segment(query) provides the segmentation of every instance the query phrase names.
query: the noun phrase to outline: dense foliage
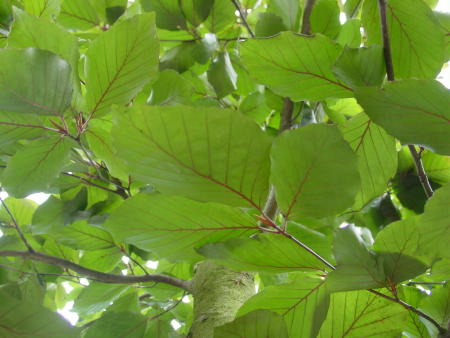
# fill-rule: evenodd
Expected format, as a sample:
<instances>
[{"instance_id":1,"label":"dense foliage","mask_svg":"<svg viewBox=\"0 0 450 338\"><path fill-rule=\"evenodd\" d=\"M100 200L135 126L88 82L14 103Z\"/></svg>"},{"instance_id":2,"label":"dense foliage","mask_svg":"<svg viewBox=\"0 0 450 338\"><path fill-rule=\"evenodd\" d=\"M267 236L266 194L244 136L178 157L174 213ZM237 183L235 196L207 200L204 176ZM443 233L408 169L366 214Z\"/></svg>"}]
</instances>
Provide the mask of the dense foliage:
<instances>
[{"instance_id":1,"label":"dense foliage","mask_svg":"<svg viewBox=\"0 0 450 338\"><path fill-rule=\"evenodd\" d=\"M190 325L209 319L197 316L193 308L204 301L193 285L200 261L227 271L243 272L230 289L213 286L210 297L218 293L241 302L239 309L222 304L230 319L213 323L215 337L445 337L450 315L450 136L450 91L435 79L450 58L450 15L432 11L437 1L422 0L316 0L0 0L0 182L3 193L0 210L0 337L175 337L195 334ZM79 319L73 327L56 312L69 308ZM51 194L40 206L26 197L36 192ZM239 295L242 284L255 294Z\"/></svg>"}]
</instances>

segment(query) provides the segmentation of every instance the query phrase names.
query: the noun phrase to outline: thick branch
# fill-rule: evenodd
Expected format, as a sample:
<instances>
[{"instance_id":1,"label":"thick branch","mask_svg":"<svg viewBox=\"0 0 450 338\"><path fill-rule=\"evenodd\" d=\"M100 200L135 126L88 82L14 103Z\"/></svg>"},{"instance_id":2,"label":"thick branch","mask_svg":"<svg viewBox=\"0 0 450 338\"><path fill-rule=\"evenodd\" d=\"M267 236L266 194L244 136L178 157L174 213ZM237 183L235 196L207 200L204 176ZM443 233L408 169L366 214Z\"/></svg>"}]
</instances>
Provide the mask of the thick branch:
<instances>
[{"instance_id":1,"label":"thick branch","mask_svg":"<svg viewBox=\"0 0 450 338\"><path fill-rule=\"evenodd\" d=\"M385 0L378 0L380 16L381 20L381 26L383 42L384 60L385 61L387 77L389 81L395 81L395 77L393 65L389 34L388 29L386 9L386 4ZM411 154L415 162L420 182L422 186L427 197L428 198L433 195L433 191L431 186L427 175L423 166L420 156L413 145L409 145L408 147Z\"/></svg>"},{"instance_id":2,"label":"thick branch","mask_svg":"<svg viewBox=\"0 0 450 338\"><path fill-rule=\"evenodd\" d=\"M91 278L104 283L123 284L129 284L151 282L163 283L177 287L190 292L190 282L170 276L159 274L152 274L135 276L131 276L111 274L101 272L86 268L67 260L37 252L4 250L6 251L0 251L0 257L19 257L52 265L61 267L61 268L73 270L83 276Z\"/></svg>"},{"instance_id":3,"label":"thick branch","mask_svg":"<svg viewBox=\"0 0 450 338\"><path fill-rule=\"evenodd\" d=\"M254 33L253 32L246 19L246 16L241 7L238 1L240 0L231 0L234 5L238 11L241 19L248 32L251 37L255 37Z\"/></svg>"}]
</instances>

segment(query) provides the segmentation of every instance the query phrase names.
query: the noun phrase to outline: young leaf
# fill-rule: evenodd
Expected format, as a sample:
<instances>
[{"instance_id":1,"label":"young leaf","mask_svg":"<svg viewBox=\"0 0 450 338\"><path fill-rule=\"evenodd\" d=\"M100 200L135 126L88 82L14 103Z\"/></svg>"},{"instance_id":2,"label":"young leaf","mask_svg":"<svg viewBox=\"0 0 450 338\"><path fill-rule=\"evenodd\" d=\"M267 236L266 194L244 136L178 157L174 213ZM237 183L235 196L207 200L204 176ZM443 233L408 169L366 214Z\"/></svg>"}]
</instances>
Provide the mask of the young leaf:
<instances>
[{"instance_id":1,"label":"young leaf","mask_svg":"<svg viewBox=\"0 0 450 338\"><path fill-rule=\"evenodd\" d=\"M67 162L70 150L73 144L68 138L59 136L53 136L43 139L32 141L21 149L8 161L8 165L2 177L2 184L6 191L12 196L19 198L23 198L34 192L48 191L50 185L57 177L62 168Z\"/></svg>"},{"instance_id":2,"label":"young leaf","mask_svg":"<svg viewBox=\"0 0 450 338\"><path fill-rule=\"evenodd\" d=\"M255 77L257 81L267 86L277 94L283 96L288 96L294 100L320 100L330 97L352 97L352 89L338 81L332 73L331 68L343 48L330 39L321 35L317 35L313 37L302 36L289 32L285 32L275 37L267 39L252 39L242 43L241 52L244 63L247 67L251 76Z\"/></svg>"},{"instance_id":3,"label":"young leaf","mask_svg":"<svg viewBox=\"0 0 450 338\"><path fill-rule=\"evenodd\" d=\"M373 121L381 126L390 134L396 137L404 144L417 144L425 146L438 153L445 155L450 155L450 111L450 91L437 81L433 80L403 80L396 82L390 83L382 89L363 87L356 89L356 95L358 102Z\"/></svg>"},{"instance_id":4,"label":"young leaf","mask_svg":"<svg viewBox=\"0 0 450 338\"><path fill-rule=\"evenodd\" d=\"M381 46L375 45L366 48L345 48L337 60L333 68L333 72L337 78L353 88L361 86L381 86L385 77L385 66L383 56L383 50ZM366 66L370 64L370 68Z\"/></svg>"},{"instance_id":5,"label":"young leaf","mask_svg":"<svg viewBox=\"0 0 450 338\"><path fill-rule=\"evenodd\" d=\"M287 332L286 325L281 316L273 312L265 310L256 310L237 318L233 322L214 328L214 337L219 338L240 337L253 338L268 337L287 338L289 337Z\"/></svg>"},{"instance_id":6,"label":"young leaf","mask_svg":"<svg viewBox=\"0 0 450 338\"><path fill-rule=\"evenodd\" d=\"M355 196L360 186L356 155L344 140L336 127L317 124L311 124L300 129L286 132L275 140L271 154L272 162L271 180L275 187L278 204L286 218L312 217L319 218L336 214L353 204Z\"/></svg>"},{"instance_id":7,"label":"young leaf","mask_svg":"<svg viewBox=\"0 0 450 338\"><path fill-rule=\"evenodd\" d=\"M292 241L279 235L269 234L261 234L256 237L244 239L237 238L223 242L207 244L196 250L201 254L218 262L219 264L228 266L235 270L240 271L270 272L277 273L295 271L306 271L323 270L326 268L323 263ZM273 255L267 253L277 253ZM310 245L309 242L304 244ZM320 237L316 238L320 241Z\"/></svg>"},{"instance_id":8,"label":"young leaf","mask_svg":"<svg viewBox=\"0 0 450 338\"><path fill-rule=\"evenodd\" d=\"M360 113L344 123L341 128L344 138L350 145L358 157L358 164L361 181L361 188L357 195L353 208L360 209L374 198L381 195L387 188L388 181L394 176L397 170L397 155L395 139L384 131L383 129L372 122L364 113Z\"/></svg>"},{"instance_id":9,"label":"young leaf","mask_svg":"<svg viewBox=\"0 0 450 338\"><path fill-rule=\"evenodd\" d=\"M28 48L22 50L10 49L0 49L0 64L6 66L1 69L0 74L0 110L9 112L30 113L41 115L62 115L70 104L72 92L71 69L70 64L53 53L38 49Z\"/></svg>"},{"instance_id":10,"label":"young leaf","mask_svg":"<svg viewBox=\"0 0 450 338\"><path fill-rule=\"evenodd\" d=\"M107 221L105 225L117 239L155 253L160 257L172 260L198 260L202 257L193 250L207 243L224 241L230 238L253 234L258 231L256 219L249 216L238 209L218 204L196 202L182 197L157 194L140 194L126 200L112 215Z\"/></svg>"},{"instance_id":11,"label":"young leaf","mask_svg":"<svg viewBox=\"0 0 450 338\"><path fill-rule=\"evenodd\" d=\"M34 303L32 299L26 300L21 300L14 298L4 290L0 294L0 313L1 319L0 332L0 336L5 337L19 336L28 337L55 337L76 338L80 336L80 329L70 326L62 317L37 303Z\"/></svg>"},{"instance_id":12,"label":"young leaf","mask_svg":"<svg viewBox=\"0 0 450 338\"><path fill-rule=\"evenodd\" d=\"M447 184L434 192L433 197L429 199L425 207L425 211L420 219L419 226L420 237L419 248L419 253L432 257L443 257L450 258L450 247L448 244L448 239L450 235L450 210L449 206L450 196L450 184Z\"/></svg>"},{"instance_id":13,"label":"young leaf","mask_svg":"<svg viewBox=\"0 0 450 338\"><path fill-rule=\"evenodd\" d=\"M327 316L317 337L321 338L338 337L399 337L404 327L407 311L399 305L377 296L366 291L360 291L334 293L331 297L330 308Z\"/></svg>"},{"instance_id":14,"label":"young leaf","mask_svg":"<svg viewBox=\"0 0 450 338\"><path fill-rule=\"evenodd\" d=\"M174 107L138 106L136 105L124 113L120 113L112 133L117 150L128 164L130 172L137 179L155 186L160 192L181 195L197 200L219 202L237 206L252 206L259 209L264 205L268 190L269 161L268 160L271 140L253 121L235 111L215 108L178 106Z\"/></svg>"},{"instance_id":15,"label":"young leaf","mask_svg":"<svg viewBox=\"0 0 450 338\"><path fill-rule=\"evenodd\" d=\"M274 285L264 288L262 291L251 298L239 309L238 316L244 315L255 310L266 309L281 314L284 319L287 326L289 337L294 337L301 333L302 337L316 337L321 325L327 314L329 302L329 293L324 286L324 282L322 279L303 276L289 283Z\"/></svg>"},{"instance_id":16,"label":"young leaf","mask_svg":"<svg viewBox=\"0 0 450 338\"><path fill-rule=\"evenodd\" d=\"M438 23L431 10L423 1L409 0L389 0L387 3L387 17L388 31L392 53L393 66L396 78L433 78L439 73L444 61L444 35L440 28ZM368 0L364 2L362 13L362 23L367 34L369 44L375 44L382 45L382 40L380 24L380 20L377 0Z\"/></svg>"},{"instance_id":17,"label":"young leaf","mask_svg":"<svg viewBox=\"0 0 450 338\"><path fill-rule=\"evenodd\" d=\"M112 104L124 105L128 103L142 88L148 82L156 77L158 65L159 44L156 35L156 29L154 23L154 14L141 14L116 24L108 31L103 33L95 40L91 44L86 54L86 107L89 112L98 116L107 112Z\"/></svg>"}]
</instances>

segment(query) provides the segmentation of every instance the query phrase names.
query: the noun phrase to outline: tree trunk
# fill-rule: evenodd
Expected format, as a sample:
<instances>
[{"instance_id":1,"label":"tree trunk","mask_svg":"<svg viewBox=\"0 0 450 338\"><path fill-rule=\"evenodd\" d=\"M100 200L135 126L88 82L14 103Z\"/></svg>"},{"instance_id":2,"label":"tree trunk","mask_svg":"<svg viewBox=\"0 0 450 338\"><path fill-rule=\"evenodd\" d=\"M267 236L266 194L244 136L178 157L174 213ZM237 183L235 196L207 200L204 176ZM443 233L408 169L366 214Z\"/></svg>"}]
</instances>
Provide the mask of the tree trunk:
<instances>
[{"instance_id":1,"label":"tree trunk","mask_svg":"<svg viewBox=\"0 0 450 338\"><path fill-rule=\"evenodd\" d=\"M192 281L192 291L194 299L194 314L193 323L188 337L197 338L206 338L213 337L214 327L222 325L233 320L236 313L240 306L250 297L255 293L255 286L253 277L250 273L235 272L223 266L220 266L210 261L205 261L198 264L195 275Z\"/></svg>"}]
</instances>

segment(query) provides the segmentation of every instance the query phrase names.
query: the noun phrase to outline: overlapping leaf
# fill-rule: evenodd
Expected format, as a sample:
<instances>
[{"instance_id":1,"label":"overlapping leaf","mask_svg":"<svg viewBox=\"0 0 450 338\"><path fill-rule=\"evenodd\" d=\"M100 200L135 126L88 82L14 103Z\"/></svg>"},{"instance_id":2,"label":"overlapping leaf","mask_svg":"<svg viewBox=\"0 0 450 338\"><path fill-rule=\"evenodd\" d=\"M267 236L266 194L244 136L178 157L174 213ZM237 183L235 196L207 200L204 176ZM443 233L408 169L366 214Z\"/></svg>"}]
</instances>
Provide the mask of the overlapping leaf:
<instances>
[{"instance_id":1,"label":"overlapping leaf","mask_svg":"<svg viewBox=\"0 0 450 338\"><path fill-rule=\"evenodd\" d=\"M434 78L439 72L444 61L444 35L440 28L438 23L431 10L423 1L409 0L389 0L387 3L387 16L388 30L392 52L393 66L396 78L409 78L413 77L424 78ZM377 0L368 0L364 2L362 14L362 22L367 33L369 43L382 45L380 20Z\"/></svg>"},{"instance_id":2,"label":"overlapping leaf","mask_svg":"<svg viewBox=\"0 0 450 338\"><path fill-rule=\"evenodd\" d=\"M271 141L253 121L237 112L230 110L213 108L180 106L174 107L135 106L123 113L118 113L116 125L112 132L117 151L128 164L130 172L136 179L154 185L160 192L181 195L197 200L219 202L237 206L252 206L259 209L263 206L268 193L269 155Z\"/></svg>"},{"instance_id":3,"label":"overlapping leaf","mask_svg":"<svg viewBox=\"0 0 450 338\"><path fill-rule=\"evenodd\" d=\"M210 259L216 260L219 264L228 266L239 271L250 271L273 272L277 273L303 270L306 271L323 270L326 268L324 264L304 249L289 239L280 235L267 234L263 234L254 238L244 239L232 239L224 242L208 244L200 248L198 251ZM320 241L320 236L316 239Z\"/></svg>"},{"instance_id":4,"label":"overlapping leaf","mask_svg":"<svg viewBox=\"0 0 450 338\"><path fill-rule=\"evenodd\" d=\"M271 180L275 187L278 205L286 217L297 218L303 216L320 218L338 213L353 204L355 196L360 186L359 176L357 166L357 158L336 127L316 124L305 126L300 129L286 132L276 139L272 151L272 165Z\"/></svg>"},{"instance_id":5,"label":"overlapping leaf","mask_svg":"<svg viewBox=\"0 0 450 338\"><path fill-rule=\"evenodd\" d=\"M450 111L450 91L437 81L433 80L404 80L388 84L382 89L361 87L355 91L358 102L373 121L383 127L387 132L406 144L410 143L423 145L440 154L450 155Z\"/></svg>"},{"instance_id":6,"label":"overlapping leaf","mask_svg":"<svg viewBox=\"0 0 450 338\"><path fill-rule=\"evenodd\" d=\"M92 0L63 0L61 7L60 15L58 17L58 21L64 26L70 29L87 29L100 24L100 19L92 4Z\"/></svg>"},{"instance_id":7,"label":"overlapping leaf","mask_svg":"<svg viewBox=\"0 0 450 338\"><path fill-rule=\"evenodd\" d=\"M64 137L58 136L54 136L48 138L32 141L22 148L8 161L8 165L2 177L2 185L11 196L22 198L34 192L38 192L47 191L50 185L57 177L61 169L67 163L69 152L72 146L72 141Z\"/></svg>"},{"instance_id":8,"label":"overlapping leaf","mask_svg":"<svg viewBox=\"0 0 450 338\"><path fill-rule=\"evenodd\" d=\"M159 257L174 260L198 260L201 256L196 253L194 249L208 243L224 241L230 238L254 234L258 229L256 220L239 210L224 205L196 202L182 197L157 194L139 194L125 201L107 221L106 226L116 238L146 250L156 253Z\"/></svg>"},{"instance_id":9,"label":"overlapping leaf","mask_svg":"<svg viewBox=\"0 0 450 338\"><path fill-rule=\"evenodd\" d=\"M23 0L23 5L25 10L29 13L37 17L50 18L57 16L60 10L60 5L62 0Z\"/></svg>"},{"instance_id":10,"label":"overlapping leaf","mask_svg":"<svg viewBox=\"0 0 450 338\"><path fill-rule=\"evenodd\" d=\"M24 113L33 113L41 115L62 115L69 105L71 100L72 91L71 70L69 63L58 56L50 52L33 48L22 49L24 50L8 49L0 49L0 111Z\"/></svg>"},{"instance_id":11,"label":"overlapping leaf","mask_svg":"<svg viewBox=\"0 0 450 338\"><path fill-rule=\"evenodd\" d=\"M341 128L344 138L350 145L357 155L358 159L358 166L361 179L361 187L353 206L356 209L360 209L367 203L374 198L381 195L387 188L388 181L395 175L397 168L397 155L395 139L384 131L383 129L372 122L364 113L360 113L346 122Z\"/></svg>"},{"instance_id":12,"label":"overlapping leaf","mask_svg":"<svg viewBox=\"0 0 450 338\"><path fill-rule=\"evenodd\" d=\"M159 45L156 34L153 14L141 14L124 21L119 22L106 32L102 33L97 39L92 42L86 54L86 105L89 112L97 116L107 112L112 104L127 104L142 88L146 83L155 78L158 64Z\"/></svg>"},{"instance_id":13,"label":"overlapping leaf","mask_svg":"<svg viewBox=\"0 0 450 338\"><path fill-rule=\"evenodd\" d=\"M251 298L242 306L238 312L238 316L243 315L255 310L266 309L281 314L286 323L289 337L316 337L318 331L327 314L329 302L329 294L324 285L324 280L305 276L287 284L280 284L267 287L262 291Z\"/></svg>"},{"instance_id":14,"label":"overlapping leaf","mask_svg":"<svg viewBox=\"0 0 450 338\"><path fill-rule=\"evenodd\" d=\"M108 311L102 315L102 317L96 320L94 324L86 331L85 338L109 338L113 336L125 336L129 338L142 338L144 335L148 319L140 314L129 312L118 312Z\"/></svg>"},{"instance_id":15,"label":"overlapping leaf","mask_svg":"<svg viewBox=\"0 0 450 338\"><path fill-rule=\"evenodd\" d=\"M354 291L348 292L334 293L331 297L330 308L327 316L317 337L323 338L336 337L377 337L381 338L390 337L398 337L404 328L404 323L407 313L401 306L366 291Z\"/></svg>"},{"instance_id":16,"label":"overlapping leaf","mask_svg":"<svg viewBox=\"0 0 450 338\"><path fill-rule=\"evenodd\" d=\"M450 184L447 184L436 191L431 199L430 198L425 206L425 211L420 220L419 225L420 238L419 249L422 254L433 257L433 256L450 258L450 247L448 244L448 239L450 235L450 210L449 206L450 196Z\"/></svg>"},{"instance_id":17,"label":"overlapping leaf","mask_svg":"<svg viewBox=\"0 0 450 338\"><path fill-rule=\"evenodd\" d=\"M320 100L330 97L352 97L351 89L337 80L330 70L343 48L330 39L319 34L313 37L301 36L287 31L273 38L250 40L242 44L241 52L244 63L247 67L251 76L274 91L277 95L287 96L295 100L307 99L312 100Z\"/></svg>"}]
</instances>

